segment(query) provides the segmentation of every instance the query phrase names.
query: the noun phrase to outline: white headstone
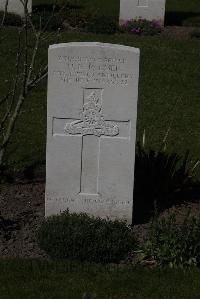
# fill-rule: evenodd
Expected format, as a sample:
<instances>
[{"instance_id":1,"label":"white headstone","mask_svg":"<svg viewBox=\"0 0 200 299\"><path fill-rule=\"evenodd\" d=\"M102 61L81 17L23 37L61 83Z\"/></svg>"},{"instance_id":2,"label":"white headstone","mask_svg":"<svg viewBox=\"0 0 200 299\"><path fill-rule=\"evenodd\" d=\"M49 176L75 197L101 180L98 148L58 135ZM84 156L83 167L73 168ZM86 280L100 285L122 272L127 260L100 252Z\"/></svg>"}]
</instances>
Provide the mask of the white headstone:
<instances>
[{"instance_id":1,"label":"white headstone","mask_svg":"<svg viewBox=\"0 0 200 299\"><path fill-rule=\"evenodd\" d=\"M24 15L24 7L21 1L19 0L9 0L8 3L7 12L12 13L14 13L23 17ZM1 11L5 11L5 6L7 1L5 0L0 0L0 9ZM29 14L30 13L32 12L32 0L29 0L27 6Z\"/></svg>"},{"instance_id":2,"label":"white headstone","mask_svg":"<svg viewBox=\"0 0 200 299\"><path fill-rule=\"evenodd\" d=\"M143 19L150 20L150 21L154 20L159 21L160 25L164 25L165 9L165 4L166 0L120 0L120 24L128 20L141 18Z\"/></svg>"},{"instance_id":3,"label":"white headstone","mask_svg":"<svg viewBox=\"0 0 200 299\"><path fill-rule=\"evenodd\" d=\"M50 46L49 53L47 132L46 188L45 211L46 216L57 214L67 209L71 212L85 212L91 215L113 219L125 219L130 223L132 219L135 148L138 89L139 65L139 49L118 45L80 42L54 45Z\"/></svg>"}]
</instances>

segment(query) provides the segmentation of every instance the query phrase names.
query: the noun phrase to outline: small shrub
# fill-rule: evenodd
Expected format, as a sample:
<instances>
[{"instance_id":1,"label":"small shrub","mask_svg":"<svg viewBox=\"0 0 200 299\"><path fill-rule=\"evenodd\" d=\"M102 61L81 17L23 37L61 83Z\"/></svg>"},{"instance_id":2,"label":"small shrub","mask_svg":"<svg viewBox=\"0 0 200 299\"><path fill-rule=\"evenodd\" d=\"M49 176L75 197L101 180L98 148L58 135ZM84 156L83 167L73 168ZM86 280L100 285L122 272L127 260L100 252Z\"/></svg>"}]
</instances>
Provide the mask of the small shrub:
<instances>
[{"instance_id":1,"label":"small shrub","mask_svg":"<svg viewBox=\"0 0 200 299\"><path fill-rule=\"evenodd\" d=\"M130 250L134 249L136 245L136 241L130 228L126 224L125 222L119 221L109 221L98 218L90 217L85 214L71 214L67 211L58 216L52 216L46 219L38 232L38 242L40 247L47 252L48 255L53 258L62 259L78 260L83 261L108 263L109 262L118 262L126 256Z\"/></svg>"},{"instance_id":2,"label":"small shrub","mask_svg":"<svg viewBox=\"0 0 200 299\"><path fill-rule=\"evenodd\" d=\"M177 267L200 266L200 218L190 216L188 213L183 222L178 224L177 217L173 214L167 216L169 217L153 220L147 239L142 248L143 256L144 260L146 258L153 257L156 261L158 265L163 266L169 266L173 268Z\"/></svg>"},{"instance_id":3,"label":"small shrub","mask_svg":"<svg viewBox=\"0 0 200 299\"><path fill-rule=\"evenodd\" d=\"M123 22L125 23L120 26L120 31L123 32L127 32L139 35L153 35L160 34L162 30L162 28L159 23L159 22L155 20L151 21L147 21L149 20L138 18L140 19L127 20L129 21Z\"/></svg>"},{"instance_id":4,"label":"small shrub","mask_svg":"<svg viewBox=\"0 0 200 299\"><path fill-rule=\"evenodd\" d=\"M96 15L96 11L95 11L92 9L86 9L81 7L77 7L73 8L69 7L62 12L62 16L63 16L65 22L69 24L72 28L75 28L79 30L80 31L86 31L87 26Z\"/></svg>"},{"instance_id":5,"label":"small shrub","mask_svg":"<svg viewBox=\"0 0 200 299\"><path fill-rule=\"evenodd\" d=\"M105 34L113 34L117 31L118 26L116 18L112 17L103 16L99 16L98 11L99 10L94 10L93 8L89 9L81 8L83 7L78 7L74 8L68 7L67 9L63 10L62 15L66 23L67 23L73 28L75 28L81 31L94 33L96 34L100 33Z\"/></svg>"},{"instance_id":6,"label":"small shrub","mask_svg":"<svg viewBox=\"0 0 200 299\"><path fill-rule=\"evenodd\" d=\"M96 34L100 33L101 34L113 34L117 31L118 25L116 19L112 17L102 16L97 16L95 17L90 19L88 23L85 28L87 32L95 33Z\"/></svg>"}]
</instances>

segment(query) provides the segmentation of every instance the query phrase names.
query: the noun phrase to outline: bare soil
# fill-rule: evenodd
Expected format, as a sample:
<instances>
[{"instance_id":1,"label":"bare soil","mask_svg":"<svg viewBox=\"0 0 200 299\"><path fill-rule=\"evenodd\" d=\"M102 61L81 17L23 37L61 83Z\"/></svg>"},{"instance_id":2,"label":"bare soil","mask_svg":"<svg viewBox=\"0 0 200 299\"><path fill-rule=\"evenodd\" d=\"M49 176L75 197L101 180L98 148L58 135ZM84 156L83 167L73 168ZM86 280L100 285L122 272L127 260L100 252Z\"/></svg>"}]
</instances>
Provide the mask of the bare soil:
<instances>
[{"instance_id":1,"label":"bare soil","mask_svg":"<svg viewBox=\"0 0 200 299\"><path fill-rule=\"evenodd\" d=\"M0 194L0 257L21 257L44 258L48 257L41 251L36 242L36 232L44 218L44 197L45 191L43 183L39 183L35 184L21 184L4 186Z\"/></svg>"}]
</instances>

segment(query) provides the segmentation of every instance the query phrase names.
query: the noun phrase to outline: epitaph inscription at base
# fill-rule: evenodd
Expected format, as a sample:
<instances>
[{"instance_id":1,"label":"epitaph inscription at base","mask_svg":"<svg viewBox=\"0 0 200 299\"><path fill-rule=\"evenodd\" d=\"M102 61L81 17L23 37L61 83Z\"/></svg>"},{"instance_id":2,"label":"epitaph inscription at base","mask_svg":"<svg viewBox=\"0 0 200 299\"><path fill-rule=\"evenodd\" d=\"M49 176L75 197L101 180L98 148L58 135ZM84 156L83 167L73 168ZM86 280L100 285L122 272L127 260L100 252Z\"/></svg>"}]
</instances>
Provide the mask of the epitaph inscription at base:
<instances>
[{"instance_id":1,"label":"epitaph inscription at base","mask_svg":"<svg viewBox=\"0 0 200 299\"><path fill-rule=\"evenodd\" d=\"M46 216L57 214L67 209L72 212L85 212L91 215L113 219L126 219L130 224L132 217L134 170L136 125L139 69L139 49L115 45L96 43L70 43L51 46L49 50L48 104L47 143L47 165L45 211Z\"/></svg>"}]
</instances>

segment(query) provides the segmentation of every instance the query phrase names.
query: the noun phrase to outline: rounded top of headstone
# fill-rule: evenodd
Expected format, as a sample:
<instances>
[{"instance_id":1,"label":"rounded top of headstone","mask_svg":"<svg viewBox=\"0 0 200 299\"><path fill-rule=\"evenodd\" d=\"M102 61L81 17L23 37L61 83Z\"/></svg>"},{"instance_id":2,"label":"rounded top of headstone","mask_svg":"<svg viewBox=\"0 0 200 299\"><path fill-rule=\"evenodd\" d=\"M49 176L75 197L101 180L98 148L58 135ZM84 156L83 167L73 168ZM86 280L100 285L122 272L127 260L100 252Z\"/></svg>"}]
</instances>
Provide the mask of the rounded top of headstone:
<instances>
[{"instance_id":1,"label":"rounded top of headstone","mask_svg":"<svg viewBox=\"0 0 200 299\"><path fill-rule=\"evenodd\" d=\"M139 54L140 53L140 49L134 47L126 46L118 44L103 43L97 42L71 42L67 43L63 43L55 44L49 46L49 50L64 48L73 47L96 47L105 48L122 50L134 52L135 54Z\"/></svg>"}]
</instances>

